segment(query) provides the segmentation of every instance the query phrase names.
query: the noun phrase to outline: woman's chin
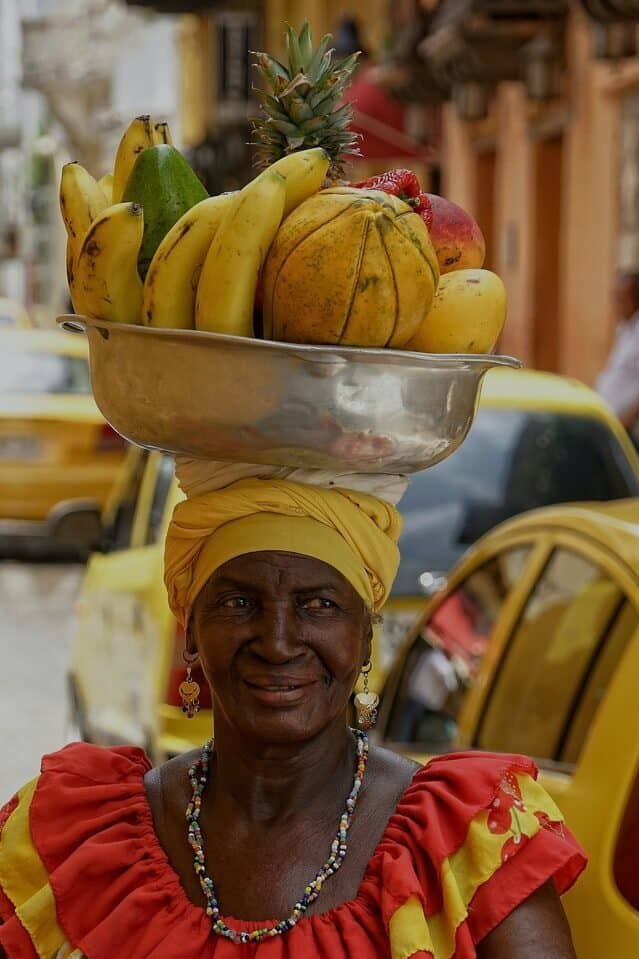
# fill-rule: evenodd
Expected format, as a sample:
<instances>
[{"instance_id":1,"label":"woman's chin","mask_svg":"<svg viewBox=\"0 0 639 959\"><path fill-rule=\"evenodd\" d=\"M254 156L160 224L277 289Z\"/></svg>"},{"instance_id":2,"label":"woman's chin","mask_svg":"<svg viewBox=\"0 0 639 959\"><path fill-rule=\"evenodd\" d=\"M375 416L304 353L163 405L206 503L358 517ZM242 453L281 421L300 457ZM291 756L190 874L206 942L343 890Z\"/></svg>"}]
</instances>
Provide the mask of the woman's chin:
<instances>
[{"instance_id":1,"label":"woman's chin","mask_svg":"<svg viewBox=\"0 0 639 959\"><path fill-rule=\"evenodd\" d=\"M301 743L318 735L330 722L332 713L306 701L302 701L277 708L272 705L257 705L249 711L245 711L238 724L241 731L252 738L275 744L284 744Z\"/></svg>"}]
</instances>

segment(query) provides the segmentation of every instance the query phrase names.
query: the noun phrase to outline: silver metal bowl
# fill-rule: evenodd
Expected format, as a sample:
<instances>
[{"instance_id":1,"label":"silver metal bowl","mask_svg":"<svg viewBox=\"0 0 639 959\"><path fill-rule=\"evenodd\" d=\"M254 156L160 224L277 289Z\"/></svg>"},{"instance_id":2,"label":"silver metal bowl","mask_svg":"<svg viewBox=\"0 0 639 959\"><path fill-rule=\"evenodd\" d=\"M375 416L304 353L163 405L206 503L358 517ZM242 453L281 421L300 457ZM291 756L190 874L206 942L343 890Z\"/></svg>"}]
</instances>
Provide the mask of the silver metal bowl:
<instances>
[{"instance_id":1,"label":"silver metal bowl","mask_svg":"<svg viewBox=\"0 0 639 959\"><path fill-rule=\"evenodd\" d=\"M376 473L413 473L440 462L460 445L473 422L483 375L492 367L519 367L520 362L507 356L437 355L392 350L296 345L194 331L167 330L112 323L71 315L57 318L63 329L88 334L92 384L97 406L116 431L135 445L203 458L240 462Z\"/></svg>"}]
</instances>

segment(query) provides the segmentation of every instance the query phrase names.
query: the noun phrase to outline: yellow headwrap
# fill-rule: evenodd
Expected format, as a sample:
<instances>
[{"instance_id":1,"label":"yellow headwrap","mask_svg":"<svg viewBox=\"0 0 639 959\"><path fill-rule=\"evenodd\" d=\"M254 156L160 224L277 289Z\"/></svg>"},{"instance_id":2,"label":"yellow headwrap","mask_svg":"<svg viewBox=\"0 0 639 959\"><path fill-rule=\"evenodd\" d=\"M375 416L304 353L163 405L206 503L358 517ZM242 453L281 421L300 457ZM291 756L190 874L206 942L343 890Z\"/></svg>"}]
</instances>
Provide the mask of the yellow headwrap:
<instances>
[{"instance_id":1,"label":"yellow headwrap","mask_svg":"<svg viewBox=\"0 0 639 959\"><path fill-rule=\"evenodd\" d=\"M399 552L396 544L401 530L401 517L394 507L372 495L339 488L328 489L284 480L248 478L177 504L168 532L165 551L165 579L171 611L185 627L195 599L213 572L229 560L251 552L273 550L296 553L322 560L342 573L368 605L375 611L381 609L391 588L399 562Z\"/></svg>"}]
</instances>

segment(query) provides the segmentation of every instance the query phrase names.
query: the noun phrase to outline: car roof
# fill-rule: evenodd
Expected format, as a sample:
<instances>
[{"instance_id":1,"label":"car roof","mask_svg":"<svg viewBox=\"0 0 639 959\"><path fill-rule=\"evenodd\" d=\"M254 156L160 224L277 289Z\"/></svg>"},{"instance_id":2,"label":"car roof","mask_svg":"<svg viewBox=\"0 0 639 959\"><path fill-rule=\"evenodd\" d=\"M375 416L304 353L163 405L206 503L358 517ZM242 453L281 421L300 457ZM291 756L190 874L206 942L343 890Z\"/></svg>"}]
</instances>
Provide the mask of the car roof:
<instances>
[{"instance_id":1,"label":"car roof","mask_svg":"<svg viewBox=\"0 0 639 959\"><path fill-rule=\"evenodd\" d=\"M34 329L0 329L0 350L22 350L58 354L75 357L84 357L88 355L87 341L85 336L67 333L56 330Z\"/></svg>"},{"instance_id":2,"label":"car roof","mask_svg":"<svg viewBox=\"0 0 639 959\"><path fill-rule=\"evenodd\" d=\"M612 414L608 407L595 391L576 379L550 373L526 369L516 370L497 368L489 371L484 378L481 397L481 406L535 409L551 409L556 411L597 414L610 418Z\"/></svg>"},{"instance_id":3,"label":"car roof","mask_svg":"<svg viewBox=\"0 0 639 959\"><path fill-rule=\"evenodd\" d=\"M639 497L607 502L564 504L532 510L505 522L486 534L482 541L514 532L536 531L541 527L564 528L596 542L602 547L620 557L624 564L631 567L635 575L639 579Z\"/></svg>"}]
</instances>

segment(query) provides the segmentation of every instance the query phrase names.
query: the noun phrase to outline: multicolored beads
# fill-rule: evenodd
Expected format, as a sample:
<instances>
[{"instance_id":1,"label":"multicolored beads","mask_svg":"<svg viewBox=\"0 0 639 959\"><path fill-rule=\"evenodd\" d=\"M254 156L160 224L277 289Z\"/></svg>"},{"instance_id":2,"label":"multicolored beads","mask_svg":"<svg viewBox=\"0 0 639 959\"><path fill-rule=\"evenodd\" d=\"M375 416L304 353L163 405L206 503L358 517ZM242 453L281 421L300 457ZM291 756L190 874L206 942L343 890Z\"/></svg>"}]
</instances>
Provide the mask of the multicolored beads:
<instances>
[{"instance_id":1,"label":"multicolored beads","mask_svg":"<svg viewBox=\"0 0 639 959\"><path fill-rule=\"evenodd\" d=\"M208 780L210 759L213 751L213 740L208 741L203 748L201 756L189 769L188 774L192 790L192 797L186 809L187 837L194 854L194 869L206 900L206 913L211 920L213 932L236 943L251 943L288 932L302 918L309 907L319 896L324 882L337 872L346 856L347 848L347 837L364 777L369 748L366 734L360 730L352 729L357 745L357 764L352 788L346 801L346 807L340 819L338 830L331 846L330 856L305 888L303 894L295 904L289 917L281 920L273 926L248 932L235 930L228 926L221 917L214 882L207 874L205 860L203 839L199 823L202 804L202 796Z\"/></svg>"}]
</instances>

